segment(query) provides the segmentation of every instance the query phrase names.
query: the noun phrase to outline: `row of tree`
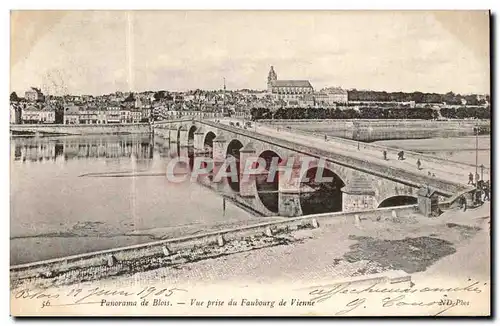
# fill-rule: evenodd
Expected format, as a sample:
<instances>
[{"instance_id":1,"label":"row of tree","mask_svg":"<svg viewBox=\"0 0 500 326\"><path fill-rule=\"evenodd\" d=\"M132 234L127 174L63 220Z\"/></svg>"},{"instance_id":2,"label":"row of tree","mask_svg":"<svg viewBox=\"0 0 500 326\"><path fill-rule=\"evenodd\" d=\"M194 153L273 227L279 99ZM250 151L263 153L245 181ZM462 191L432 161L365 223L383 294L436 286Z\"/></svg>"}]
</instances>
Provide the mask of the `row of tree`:
<instances>
[{"instance_id":1,"label":"row of tree","mask_svg":"<svg viewBox=\"0 0 500 326\"><path fill-rule=\"evenodd\" d=\"M487 119L491 119L491 111L489 108L481 107L459 107L457 108L441 108L440 111L442 116L446 118L454 118L459 119L470 118Z\"/></svg>"},{"instance_id":2,"label":"row of tree","mask_svg":"<svg viewBox=\"0 0 500 326\"><path fill-rule=\"evenodd\" d=\"M252 108L251 115L253 120L266 119L425 119L427 120L439 118L439 111L429 108L412 109L367 107L362 107L358 110L353 109L339 110L341 109L304 108L281 108L274 112L266 108ZM442 108L441 113L444 118L459 119L469 118L490 119L490 109L483 107L460 107L456 109Z\"/></svg>"},{"instance_id":3,"label":"row of tree","mask_svg":"<svg viewBox=\"0 0 500 326\"><path fill-rule=\"evenodd\" d=\"M416 103L441 103L445 102L452 105L461 105L464 99L468 105L480 105L485 104L487 100L489 103L489 95L484 99L478 99L477 95L462 95L451 92L444 94L430 93L414 92L410 93L398 92L373 91L363 90L354 90L348 90L348 95L349 101L364 101L393 102L408 102L413 101Z\"/></svg>"}]
</instances>

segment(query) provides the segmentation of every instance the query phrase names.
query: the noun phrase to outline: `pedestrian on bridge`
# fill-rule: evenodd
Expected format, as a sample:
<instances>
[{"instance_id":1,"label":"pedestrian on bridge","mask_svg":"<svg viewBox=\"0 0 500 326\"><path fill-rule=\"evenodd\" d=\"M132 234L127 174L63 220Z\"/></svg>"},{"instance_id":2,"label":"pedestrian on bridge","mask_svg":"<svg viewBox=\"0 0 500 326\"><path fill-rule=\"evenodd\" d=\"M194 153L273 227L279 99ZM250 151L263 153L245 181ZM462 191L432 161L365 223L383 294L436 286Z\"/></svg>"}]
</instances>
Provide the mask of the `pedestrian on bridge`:
<instances>
[{"instance_id":1,"label":"pedestrian on bridge","mask_svg":"<svg viewBox=\"0 0 500 326\"><path fill-rule=\"evenodd\" d=\"M469 179L468 184L474 184L473 175L472 173L469 173Z\"/></svg>"},{"instance_id":2,"label":"pedestrian on bridge","mask_svg":"<svg viewBox=\"0 0 500 326\"><path fill-rule=\"evenodd\" d=\"M467 201L464 195L462 195L461 197L460 195L459 201L460 207L458 208L463 208L464 213L467 209Z\"/></svg>"},{"instance_id":3,"label":"pedestrian on bridge","mask_svg":"<svg viewBox=\"0 0 500 326\"><path fill-rule=\"evenodd\" d=\"M462 209L464 204L464 199L465 199L463 195L458 198L459 209Z\"/></svg>"}]
</instances>

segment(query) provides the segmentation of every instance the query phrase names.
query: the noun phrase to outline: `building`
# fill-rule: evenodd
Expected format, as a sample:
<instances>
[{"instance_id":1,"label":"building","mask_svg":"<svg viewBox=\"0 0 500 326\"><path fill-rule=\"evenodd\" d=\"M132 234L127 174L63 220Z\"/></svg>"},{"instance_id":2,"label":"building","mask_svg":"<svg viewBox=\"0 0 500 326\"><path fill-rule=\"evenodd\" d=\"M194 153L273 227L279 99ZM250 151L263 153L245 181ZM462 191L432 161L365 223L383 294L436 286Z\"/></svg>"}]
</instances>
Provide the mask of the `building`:
<instances>
[{"instance_id":1,"label":"building","mask_svg":"<svg viewBox=\"0 0 500 326\"><path fill-rule=\"evenodd\" d=\"M106 123L106 117L105 113L103 114L101 110L97 107L93 106L88 106L86 107L82 107L80 110L79 123L82 124L97 124Z\"/></svg>"},{"instance_id":2,"label":"building","mask_svg":"<svg viewBox=\"0 0 500 326\"><path fill-rule=\"evenodd\" d=\"M107 109L107 123L109 124L116 123L120 123L121 116L120 111L120 107L116 105L114 106L109 106Z\"/></svg>"},{"instance_id":3,"label":"building","mask_svg":"<svg viewBox=\"0 0 500 326\"><path fill-rule=\"evenodd\" d=\"M44 96L40 89L33 87L31 87L30 90L26 91L25 94L25 98L27 101L34 102L40 102L44 100Z\"/></svg>"},{"instance_id":4,"label":"building","mask_svg":"<svg viewBox=\"0 0 500 326\"><path fill-rule=\"evenodd\" d=\"M21 119L23 124L36 124L40 123L40 113L41 109L37 106L32 104L28 104L25 108L22 109L21 115Z\"/></svg>"},{"instance_id":5,"label":"building","mask_svg":"<svg viewBox=\"0 0 500 326\"><path fill-rule=\"evenodd\" d=\"M268 88L268 93L272 95L275 99L292 100L298 100L306 94L311 94L315 91L312 86L308 80L278 80L276 72L274 70L273 66L271 66L268 76L268 80L267 84Z\"/></svg>"},{"instance_id":6,"label":"building","mask_svg":"<svg viewBox=\"0 0 500 326\"><path fill-rule=\"evenodd\" d=\"M328 88L321 89L321 93L323 93L327 95L327 103L330 104L344 104L348 103L348 94L347 90L345 90L339 87L332 87Z\"/></svg>"},{"instance_id":7,"label":"building","mask_svg":"<svg viewBox=\"0 0 500 326\"><path fill-rule=\"evenodd\" d=\"M311 107L315 105L315 95L313 94L305 94L299 98L298 105L304 107Z\"/></svg>"},{"instance_id":8,"label":"building","mask_svg":"<svg viewBox=\"0 0 500 326\"><path fill-rule=\"evenodd\" d=\"M149 107L145 107L141 108L141 122L148 122L150 118L152 109L150 105Z\"/></svg>"},{"instance_id":9,"label":"building","mask_svg":"<svg viewBox=\"0 0 500 326\"><path fill-rule=\"evenodd\" d=\"M56 109L51 105L45 105L41 111L40 109L39 118L41 123L55 123L55 115Z\"/></svg>"},{"instance_id":10,"label":"building","mask_svg":"<svg viewBox=\"0 0 500 326\"><path fill-rule=\"evenodd\" d=\"M315 92L314 95L314 101L315 105L322 106L330 106L331 104L327 93L321 91L319 92Z\"/></svg>"},{"instance_id":11,"label":"building","mask_svg":"<svg viewBox=\"0 0 500 326\"><path fill-rule=\"evenodd\" d=\"M184 101L189 102L194 101L195 97L195 95L193 94L185 94L184 97Z\"/></svg>"},{"instance_id":12,"label":"building","mask_svg":"<svg viewBox=\"0 0 500 326\"><path fill-rule=\"evenodd\" d=\"M131 110L130 108L126 106L122 106L120 109L120 123L132 123L132 119Z\"/></svg>"},{"instance_id":13,"label":"building","mask_svg":"<svg viewBox=\"0 0 500 326\"><path fill-rule=\"evenodd\" d=\"M130 115L132 124L133 123L137 123L141 122L142 117L142 113L141 109L138 108L130 110Z\"/></svg>"},{"instance_id":14,"label":"building","mask_svg":"<svg viewBox=\"0 0 500 326\"><path fill-rule=\"evenodd\" d=\"M105 107L98 107L96 111L97 119L97 124L107 124L107 111Z\"/></svg>"},{"instance_id":15,"label":"building","mask_svg":"<svg viewBox=\"0 0 500 326\"><path fill-rule=\"evenodd\" d=\"M17 124L21 123L21 114L22 110L20 106L15 104L10 104L10 123L13 124Z\"/></svg>"},{"instance_id":16,"label":"building","mask_svg":"<svg viewBox=\"0 0 500 326\"><path fill-rule=\"evenodd\" d=\"M79 124L80 122L80 108L78 105L74 104L69 104L71 105L66 105L64 108L64 124Z\"/></svg>"}]
</instances>

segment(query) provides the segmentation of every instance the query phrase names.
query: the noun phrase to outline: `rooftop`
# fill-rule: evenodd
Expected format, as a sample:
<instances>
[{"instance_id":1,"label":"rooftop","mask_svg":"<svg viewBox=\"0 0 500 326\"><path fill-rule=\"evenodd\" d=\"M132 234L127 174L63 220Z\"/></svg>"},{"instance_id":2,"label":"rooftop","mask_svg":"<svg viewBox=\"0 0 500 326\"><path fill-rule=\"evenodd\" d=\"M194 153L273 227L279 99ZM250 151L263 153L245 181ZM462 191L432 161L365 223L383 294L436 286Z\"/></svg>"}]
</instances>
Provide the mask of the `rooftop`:
<instances>
[{"instance_id":1,"label":"rooftop","mask_svg":"<svg viewBox=\"0 0 500 326\"><path fill-rule=\"evenodd\" d=\"M273 86L282 87L308 87L312 88L312 86L308 80L277 80L273 81Z\"/></svg>"},{"instance_id":2,"label":"rooftop","mask_svg":"<svg viewBox=\"0 0 500 326\"><path fill-rule=\"evenodd\" d=\"M345 90L339 87L329 87L331 88L326 88L321 91L328 94L347 94L347 90Z\"/></svg>"}]
</instances>

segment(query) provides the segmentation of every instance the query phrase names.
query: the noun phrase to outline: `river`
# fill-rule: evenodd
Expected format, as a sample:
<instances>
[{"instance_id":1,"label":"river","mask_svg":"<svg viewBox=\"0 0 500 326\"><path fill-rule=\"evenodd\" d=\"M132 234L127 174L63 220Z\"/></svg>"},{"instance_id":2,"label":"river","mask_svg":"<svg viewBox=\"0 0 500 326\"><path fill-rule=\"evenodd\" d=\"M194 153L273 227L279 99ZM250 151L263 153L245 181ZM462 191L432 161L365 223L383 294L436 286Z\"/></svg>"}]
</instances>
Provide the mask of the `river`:
<instances>
[{"instance_id":1,"label":"river","mask_svg":"<svg viewBox=\"0 0 500 326\"><path fill-rule=\"evenodd\" d=\"M148 135L103 135L96 136L20 137L11 139L11 179L10 184L11 252L10 257L12 265L152 241L157 239L187 235L217 229L255 223L271 218L257 217L228 202L223 217L222 199L217 193L196 183L168 183L163 173L170 158L168 145L155 143ZM123 172L135 172L157 174L153 176L115 177ZM106 177L111 173L114 177Z\"/></svg>"}]
</instances>

